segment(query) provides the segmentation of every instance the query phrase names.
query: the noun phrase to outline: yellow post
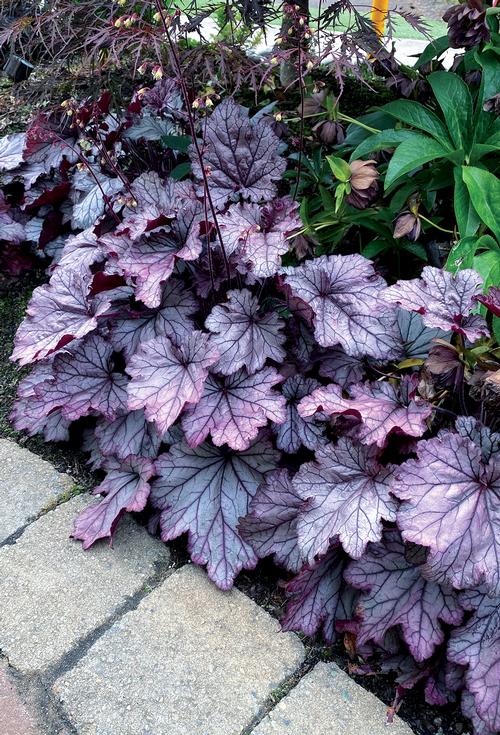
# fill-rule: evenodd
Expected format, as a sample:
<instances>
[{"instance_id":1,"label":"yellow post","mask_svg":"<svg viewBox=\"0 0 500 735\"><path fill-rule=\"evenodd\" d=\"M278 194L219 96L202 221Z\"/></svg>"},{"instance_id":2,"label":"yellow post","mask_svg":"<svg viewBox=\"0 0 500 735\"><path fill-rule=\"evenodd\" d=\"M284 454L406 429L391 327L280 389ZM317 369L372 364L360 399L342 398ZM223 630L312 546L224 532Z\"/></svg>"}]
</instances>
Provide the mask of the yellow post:
<instances>
[{"instance_id":1,"label":"yellow post","mask_svg":"<svg viewBox=\"0 0 500 735\"><path fill-rule=\"evenodd\" d=\"M389 0L372 0L372 4L371 19L376 31L378 36L381 37L383 36L385 27L385 21L387 16L388 10Z\"/></svg>"}]
</instances>

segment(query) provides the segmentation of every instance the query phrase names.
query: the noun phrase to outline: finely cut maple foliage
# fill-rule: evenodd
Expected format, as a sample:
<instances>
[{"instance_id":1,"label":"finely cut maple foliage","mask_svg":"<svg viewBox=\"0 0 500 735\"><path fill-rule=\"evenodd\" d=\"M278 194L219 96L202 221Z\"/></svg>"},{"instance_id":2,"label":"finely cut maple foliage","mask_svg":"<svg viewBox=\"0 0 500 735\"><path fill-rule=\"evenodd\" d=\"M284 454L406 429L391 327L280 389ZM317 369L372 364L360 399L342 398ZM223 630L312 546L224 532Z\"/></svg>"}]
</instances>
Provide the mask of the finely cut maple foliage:
<instances>
[{"instance_id":1,"label":"finely cut maple foliage","mask_svg":"<svg viewBox=\"0 0 500 735\"><path fill-rule=\"evenodd\" d=\"M398 696L420 682L427 702L442 705L458 700L478 735L491 735L499 729L498 600L500 596L500 436L495 433L496 403L482 396L496 358L488 330L495 331L497 288L482 294L482 278L470 269L453 274L425 265L420 277L388 285L375 263L352 251L359 247L349 232L339 244L309 240L308 201L303 207L290 196L298 160L283 155L296 144L275 134L277 120L260 110L255 117L230 98L214 107L185 109L180 81L164 78L150 90L142 90L124 111L112 110L110 94L82 104L68 100L70 115L37 117L25 133L0 139L0 226L11 273L24 269L26 256L49 258L48 283L35 289L16 338L12 359L33 370L21 380L11 418L15 427L55 442L82 436L91 467L103 477L93 492L101 498L77 516L73 534L87 548L113 536L124 513L137 513L165 542L186 535L189 554L221 589L229 589L242 569L253 569L260 558L271 557L281 567L286 598L282 627L334 641L342 632L361 672L394 671ZM414 267L414 251L401 265L404 273Z\"/></svg>"}]
</instances>

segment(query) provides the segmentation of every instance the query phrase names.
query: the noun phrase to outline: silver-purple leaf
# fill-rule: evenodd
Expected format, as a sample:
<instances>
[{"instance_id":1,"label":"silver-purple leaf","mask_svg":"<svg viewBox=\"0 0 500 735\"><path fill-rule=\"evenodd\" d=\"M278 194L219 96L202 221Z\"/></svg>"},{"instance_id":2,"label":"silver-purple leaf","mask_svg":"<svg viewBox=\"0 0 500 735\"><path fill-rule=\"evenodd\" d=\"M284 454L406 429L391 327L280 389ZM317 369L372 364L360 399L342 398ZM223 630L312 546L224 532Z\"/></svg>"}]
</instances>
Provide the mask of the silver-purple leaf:
<instances>
[{"instance_id":1,"label":"silver-purple leaf","mask_svg":"<svg viewBox=\"0 0 500 735\"><path fill-rule=\"evenodd\" d=\"M153 482L151 498L154 506L162 511L160 519L162 540L168 541L188 532L189 536L189 549L193 562L200 565L207 565L208 575L220 589L229 589L240 570L254 568L258 559L251 546L240 537L237 528L239 519L247 515L250 500L263 480L266 472L276 468L279 455L267 442L259 441L245 451L236 453L205 444L192 449L184 442L172 446L169 452L160 456L156 463L156 472L160 477Z\"/></svg>"},{"instance_id":2,"label":"silver-purple leaf","mask_svg":"<svg viewBox=\"0 0 500 735\"><path fill-rule=\"evenodd\" d=\"M232 205L218 220L227 254L238 252L242 262L249 262L252 275L257 278L274 276L281 266L281 258L289 249L288 235L301 226L301 221L297 213L298 205L289 197L278 199L264 206L246 203Z\"/></svg>"},{"instance_id":3,"label":"silver-purple leaf","mask_svg":"<svg viewBox=\"0 0 500 735\"><path fill-rule=\"evenodd\" d=\"M359 558L364 552L368 542L380 540L382 532L382 519L392 521L396 518L397 503L390 494L391 470L380 465L377 447L366 447L342 437L336 445L327 445L316 450L316 461L303 464L292 481L296 491L306 503L300 512L297 524L300 547L304 557L311 565L316 557L325 554L333 539L339 538L345 551L355 558Z\"/></svg>"},{"instance_id":4,"label":"silver-purple leaf","mask_svg":"<svg viewBox=\"0 0 500 735\"><path fill-rule=\"evenodd\" d=\"M314 378L306 378L298 374L290 377L283 383L282 394L286 400L286 414L284 422L272 424L273 431L276 436L276 443L278 448L290 454L295 454L303 445L312 451L325 441L324 437L325 425L319 421L317 417L303 418L299 413L297 407L301 399L320 385Z\"/></svg>"},{"instance_id":5,"label":"silver-purple leaf","mask_svg":"<svg viewBox=\"0 0 500 735\"><path fill-rule=\"evenodd\" d=\"M177 259L188 260L195 260L201 252L202 246L201 240L191 242L189 246L179 244L175 238L167 233L162 232L134 240L130 239L126 234L110 234L101 238L101 242L105 245L108 253L121 271L129 279L133 279L135 283L135 298L142 301L149 307L154 308L160 306L164 285L173 272Z\"/></svg>"},{"instance_id":6,"label":"silver-purple leaf","mask_svg":"<svg viewBox=\"0 0 500 735\"><path fill-rule=\"evenodd\" d=\"M493 733L500 731L500 597L489 597L484 588L463 592L460 596L460 601L465 610L473 611L472 617L461 627L452 631L448 647L448 657L455 663L467 666L465 677L467 688L474 698L475 707L479 716Z\"/></svg>"},{"instance_id":7,"label":"silver-purple leaf","mask_svg":"<svg viewBox=\"0 0 500 735\"><path fill-rule=\"evenodd\" d=\"M340 347L334 347L323 351L319 359L319 372L322 377L329 378L344 389L353 383L357 383L362 380L365 374L365 364L363 359L355 356L349 355Z\"/></svg>"},{"instance_id":8,"label":"silver-purple leaf","mask_svg":"<svg viewBox=\"0 0 500 735\"><path fill-rule=\"evenodd\" d=\"M491 594L500 594L500 453L485 459L481 448L468 437L444 429L434 438L419 442L417 446L417 459L410 459L399 467L392 485L392 492L404 501L398 513L398 523L405 539L431 548L424 573L439 582L446 582L458 588L473 587L485 582Z\"/></svg>"},{"instance_id":9,"label":"silver-purple leaf","mask_svg":"<svg viewBox=\"0 0 500 735\"><path fill-rule=\"evenodd\" d=\"M282 332L284 324L275 312L260 313L259 301L248 289L227 291L227 302L215 306L205 322L206 327L213 333L212 342L218 349L220 356L215 369L227 376L243 367L251 374L264 366L265 361L269 358L280 363L286 354L283 348L285 336Z\"/></svg>"},{"instance_id":10,"label":"silver-purple leaf","mask_svg":"<svg viewBox=\"0 0 500 735\"><path fill-rule=\"evenodd\" d=\"M276 195L276 182L281 178L286 168L286 160L278 154L280 142L268 124L262 122L258 123L249 119L247 109L237 104L230 98L219 104L204 126L204 140L202 150L202 164L209 175L210 193L215 206L222 208L228 200L237 202L240 197L252 202L271 201ZM194 174L201 182L202 176L199 159L195 147L191 145L190 154Z\"/></svg>"},{"instance_id":11,"label":"silver-purple leaf","mask_svg":"<svg viewBox=\"0 0 500 735\"><path fill-rule=\"evenodd\" d=\"M104 260L106 256L106 252L98 240L92 227L76 235L71 236L67 238L57 263L57 268L66 270L70 270L83 276L90 276L91 270L91 266Z\"/></svg>"},{"instance_id":12,"label":"silver-purple leaf","mask_svg":"<svg viewBox=\"0 0 500 735\"><path fill-rule=\"evenodd\" d=\"M267 367L249 376L244 368L230 376L222 378L211 374L205 382L202 396L196 404L185 412L182 419L182 427L189 446L195 447L202 443L210 433L213 442L217 447L226 444L234 450L245 450L256 438L260 428L266 425L268 420L280 423L285 420L285 398L272 388L284 379L274 368Z\"/></svg>"},{"instance_id":13,"label":"silver-purple leaf","mask_svg":"<svg viewBox=\"0 0 500 735\"><path fill-rule=\"evenodd\" d=\"M18 384L17 397L10 416L11 421L16 429L26 431L31 436L39 433L43 433L45 441L67 441L69 437L69 430L70 421L64 418L60 410L54 409L42 398L37 397L35 391L37 386L43 387L53 382L54 378L51 364L38 363L29 374Z\"/></svg>"},{"instance_id":14,"label":"silver-purple leaf","mask_svg":"<svg viewBox=\"0 0 500 735\"><path fill-rule=\"evenodd\" d=\"M128 404L130 409L144 408L147 421L154 421L160 433L165 433L178 417L186 405L196 403L201 397L205 380L208 374L208 369L218 358L218 351L209 344L209 336L196 330L190 336L180 339L177 345L167 337L159 337L142 344L136 353L131 358L126 369L132 378L128 387Z\"/></svg>"},{"instance_id":15,"label":"silver-purple leaf","mask_svg":"<svg viewBox=\"0 0 500 735\"><path fill-rule=\"evenodd\" d=\"M149 171L142 174L133 181L131 188L132 201L124 208L123 222L117 229L117 234L128 234L131 240L139 239L146 233L150 234L169 227L169 221L175 217L177 211L176 192L176 183L172 180L163 181L155 171Z\"/></svg>"},{"instance_id":16,"label":"silver-purple leaf","mask_svg":"<svg viewBox=\"0 0 500 735\"><path fill-rule=\"evenodd\" d=\"M197 301L187 287L178 279L170 278L163 288L160 303L157 309L138 312L129 312L126 317L113 320L110 332L110 340L117 351L122 351L127 359L136 352L140 344L159 336L167 336L173 339L181 338L190 334L194 328L194 323L191 317L198 309Z\"/></svg>"},{"instance_id":17,"label":"silver-purple leaf","mask_svg":"<svg viewBox=\"0 0 500 735\"><path fill-rule=\"evenodd\" d=\"M26 133L15 133L0 138L0 171L11 171L18 167L23 161L23 157L26 140Z\"/></svg>"},{"instance_id":18,"label":"silver-purple leaf","mask_svg":"<svg viewBox=\"0 0 500 735\"><path fill-rule=\"evenodd\" d=\"M461 270L454 274L439 268L425 266L420 278L398 282L384 291L382 298L389 303L398 305L409 311L417 312L422 315L423 322L426 326L459 333L473 342L483 336L490 336L485 320L477 315L470 316L472 311L476 306L476 297L482 293L482 278L475 271L468 269Z\"/></svg>"},{"instance_id":19,"label":"silver-purple leaf","mask_svg":"<svg viewBox=\"0 0 500 735\"><path fill-rule=\"evenodd\" d=\"M427 428L426 421L433 409L429 403L416 395L417 376L404 376L401 380L399 388L388 382L358 383L348 387L350 398L343 398L340 387L333 384L318 388L300 402L298 411L304 417L311 417L319 410L331 416L345 414L360 417L361 424L356 427L356 436L363 444L376 444L381 447L385 446L389 434L393 432L416 437L422 436Z\"/></svg>"},{"instance_id":20,"label":"silver-purple leaf","mask_svg":"<svg viewBox=\"0 0 500 735\"><path fill-rule=\"evenodd\" d=\"M411 549L405 546L397 530L385 530L382 542L370 545L363 557L350 563L345 574L346 580L356 588L364 591L359 600L358 609L361 617L357 638L358 645L362 645L369 640L381 645L387 632L395 626L400 626L403 637L416 661L423 661L432 655L436 646L444 641L444 633L440 621L454 625L460 624L463 614L456 593L450 588L442 587L424 578L422 574L421 557L419 553L413 554Z\"/></svg>"},{"instance_id":21,"label":"silver-purple leaf","mask_svg":"<svg viewBox=\"0 0 500 735\"><path fill-rule=\"evenodd\" d=\"M90 277L63 270L54 272L49 283L35 289L27 309L27 315L17 331L12 359L24 365L44 358L76 339L80 339L97 327L99 317L105 314L109 306L109 302L106 298L96 301L89 300Z\"/></svg>"},{"instance_id":22,"label":"silver-purple leaf","mask_svg":"<svg viewBox=\"0 0 500 735\"><path fill-rule=\"evenodd\" d=\"M113 347L100 335L91 335L76 347L56 355L53 362L53 381L43 383L35 386L34 391L37 398L42 399L50 410L59 409L62 413L63 417L71 421L93 413L102 415L112 421L126 404L126 376L112 371L112 359Z\"/></svg>"},{"instance_id":23,"label":"silver-purple leaf","mask_svg":"<svg viewBox=\"0 0 500 735\"><path fill-rule=\"evenodd\" d=\"M156 457L163 438L153 423L147 421L142 409L124 413L113 420L99 419L95 429L95 437L99 448L103 455L113 455L120 460L132 455L140 457L152 458Z\"/></svg>"},{"instance_id":24,"label":"silver-purple leaf","mask_svg":"<svg viewBox=\"0 0 500 735\"><path fill-rule=\"evenodd\" d=\"M0 190L0 240L17 244L27 239L27 233L23 224L14 220L9 212L10 207L6 201L2 192Z\"/></svg>"},{"instance_id":25,"label":"silver-purple leaf","mask_svg":"<svg viewBox=\"0 0 500 735\"><path fill-rule=\"evenodd\" d=\"M105 496L98 504L85 508L75 519L72 537L82 541L83 548L87 549L100 538L112 537L121 516L126 512L138 512L144 509L150 492L149 481L153 474L154 468L152 461L142 457L131 456L124 460L108 459L106 466L107 473L104 480L92 491L94 495L102 494Z\"/></svg>"},{"instance_id":26,"label":"silver-purple leaf","mask_svg":"<svg viewBox=\"0 0 500 735\"><path fill-rule=\"evenodd\" d=\"M298 573L303 563L303 558L298 545L296 522L299 509L303 504L303 500L297 493L292 483L289 473L286 469L280 469L268 473L250 503L248 515L240 520L238 528L241 536L250 543L259 558L273 555L274 560L291 572Z\"/></svg>"},{"instance_id":27,"label":"silver-purple leaf","mask_svg":"<svg viewBox=\"0 0 500 735\"><path fill-rule=\"evenodd\" d=\"M87 171L78 171L73 175L71 195L73 202L73 207L71 223L73 228L84 230L94 226L105 210L107 200L122 190L124 185L121 179L108 177L101 173L97 168L92 168L92 175Z\"/></svg>"},{"instance_id":28,"label":"silver-purple leaf","mask_svg":"<svg viewBox=\"0 0 500 735\"><path fill-rule=\"evenodd\" d=\"M401 356L407 359L425 359L433 345L433 339L448 339L451 333L438 328L432 328L425 326L423 319L420 313L405 310L400 308L397 317L398 328L401 336Z\"/></svg>"},{"instance_id":29,"label":"silver-purple leaf","mask_svg":"<svg viewBox=\"0 0 500 735\"><path fill-rule=\"evenodd\" d=\"M382 277L376 274L371 262L362 256L354 254L350 255L321 256L296 267L286 268L284 279L294 295L310 306L314 314L315 337L322 347L340 346L350 355L359 357L370 356L384 361L397 353L398 341L395 310L382 300L381 294L386 284Z\"/></svg>"},{"instance_id":30,"label":"silver-purple leaf","mask_svg":"<svg viewBox=\"0 0 500 735\"><path fill-rule=\"evenodd\" d=\"M325 556L313 565L305 566L299 571L298 575L287 584L286 590L288 601L286 612L281 622L284 630L299 631L311 636L321 629L326 642L332 643L336 637L336 624L350 619L354 612L356 592L345 585L343 578L346 560L345 556L338 547L333 546Z\"/></svg>"}]
</instances>

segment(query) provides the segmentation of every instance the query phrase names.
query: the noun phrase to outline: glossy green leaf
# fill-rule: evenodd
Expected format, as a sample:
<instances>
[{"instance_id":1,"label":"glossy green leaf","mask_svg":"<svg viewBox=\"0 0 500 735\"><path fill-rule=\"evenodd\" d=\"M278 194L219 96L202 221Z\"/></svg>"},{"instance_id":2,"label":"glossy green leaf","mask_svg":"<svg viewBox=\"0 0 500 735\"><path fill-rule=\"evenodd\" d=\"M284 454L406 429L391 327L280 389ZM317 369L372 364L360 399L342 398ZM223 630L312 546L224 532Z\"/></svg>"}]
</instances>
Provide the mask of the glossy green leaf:
<instances>
[{"instance_id":1,"label":"glossy green leaf","mask_svg":"<svg viewBox=\"0 0 500 735\"><path fill-rule=\"evenodd\" d=\"M457 149L467 150L472 136L472 99L468 88L464 81L457 75L448 71L440 71L430 74L428 79L446 121L450 136Z\"/></svg>"},{"instance_id":2,"label":"glossy green leaf","mask_svg":"<svg viewBox=\"0 0 500 735\"><path fill-rule=\"evenodd\" d=\"M462 167L463 179L467 188L474 207L484 224L495 234L496 238L500 241L500 180L493 173L476 167L468 166Z\"/></svg>"},{"instance_id":3,"label":"glossy green leaf","mask_svg":"<svg viewBox=\"0 0 500 735\"><path fill-rule=\"evenodd\" d=\"M444 146L452 150L453 148L445 126L441 120L436 115L421 104L417 102L409 100L398 100L384 105L384 111L401 121L414 128L428 133L438 140Z\"/></svg>"},{"instance_id":4,"label":"glossy green leaf","mask_svg":"<svg viewBox=\"0 0 500 735\"><path fill-rule=\"evenodd\" d=\"M433 139L426 136L415 134L412 139L399 145L389 163L385 180L385 189L388 189L395 181L403 176L428 162L447 156L448 152L443 146Z\"/></svg>"},{"instance_id":5,"label":"glossy green leaf","mask_svg":"<svg viewBox=\"0 0 500 735\"><path fill-rule=\"evenodd\" d=\"M477 248L477 242L478 238L474 237L467 237L462 239L453 246L448 255L444 268L451 273L455 273L460 270L472 268L474 258Z\"/></svg>"},{"instance_id":6,"label":"glossy green leaf","mask_svg":"<svg viewBox=\"0 0 500 735\"><path fill-rule=\"evenodd\" d=\"M415 135L412 131L404 130L385 130L371 136L358 145L351 155L351 161L362 157L370 153L390 148L395 148L401 143L407 140L411 140L412 136Z\"/></svg>"},{"instance_id":7,"label":"glossy green leaf","mask_svg":"<svg viewBox=\"0 0 500 735\"><path fill-rule=\"evenodd\" d=\"M491 250L488 250L473 258L473 268L480 274L483 280L484 291L493 285L497 286L500 282L500 250L495 251Z\"/></svg>"},{"instance_id":8,"label":"glossy green leaf","mask_svg":"<svg viewBox=\"0 0 500 735\"><path fill-rule=\"evenodd\" d=\"M413 66L417 69L442 55L449 47L449 40L447 34L431 41L426 47Z\"/></svg>"},{"instance_id":9,"label":"glossy green leaf","mask_svg":"<svg viewBox=\"0 0 500 735\"><path fill-rule=\"evenodd\" d=\"M332 172L336 178L340 181L344 183L350 180L351 171L348 163L339 157L333 156L327 156L326 158Z\"/></svg>"},{"instance_id":10,"label":"glossy green leaf","mask_svg":"<svg viewBox=\"0 0 500 735\"><path fill-rule=\"evenodd\" d=\"M455 186L454 187L454 210L458 228L461 238L466 238L475 234L479 227L481 220L473 206L468 190L463 180L461 168L455 166L454 171Z\"/></svg>"}]
</instances>

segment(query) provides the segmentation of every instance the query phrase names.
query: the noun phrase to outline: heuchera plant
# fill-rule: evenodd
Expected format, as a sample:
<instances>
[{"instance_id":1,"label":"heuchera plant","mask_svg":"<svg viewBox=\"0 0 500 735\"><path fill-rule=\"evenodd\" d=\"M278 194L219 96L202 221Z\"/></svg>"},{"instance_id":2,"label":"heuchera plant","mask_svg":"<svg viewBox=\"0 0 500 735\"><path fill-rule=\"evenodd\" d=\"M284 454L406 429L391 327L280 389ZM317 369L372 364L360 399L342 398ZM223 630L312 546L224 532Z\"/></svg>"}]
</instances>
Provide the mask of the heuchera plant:
<instances>
[{"instance_id":1,"label":"heuchera plant","mask_svg":"<svg viewBox=\"0 0 500 735\"><path fill-rule=\"evenodd\" d=\"M95 493L101 498L76 518L73 536L86 547L113 534L123 513L151 508L166 542L188 533L189 553L221 589L230 589L237 574L270 554L290 574L284 627L311 635L320 630L328 642L344 631L356 639L359 656L397 672L401 690L423 679L428 702L443 704L455 699L463 688L463 711L474 720L477 734L500 730L500 646L500 437L474 418L456 415L454 399L445 407L446 391L430 388L427 361L435 340L459 362L467 349L490 333L478 303L498 305L497 291L483 296L481 277L467 269L454 274L428 266L418 278L388 286L371 261L356 253L306 258L294 246L294 234L301 226L297 205L287 193L282 177L287 165L271 127L228 98L205 118L189 151L191 175L174 148L146 157L163 134L181 151L187 119L174 84L164 80L120 116L109 114L109 99L81 106L69 102L71 128L41 118L27 133L0 141L0 163L8 181L0 205L3 238L13 245L27 239L53 257L48 284L36 288L17 335L13 359L34 369L20 384L13 425L52 440L67 440L71 423L85 418L91 463L105 474Z\"/></svg>"}]
</instances>

